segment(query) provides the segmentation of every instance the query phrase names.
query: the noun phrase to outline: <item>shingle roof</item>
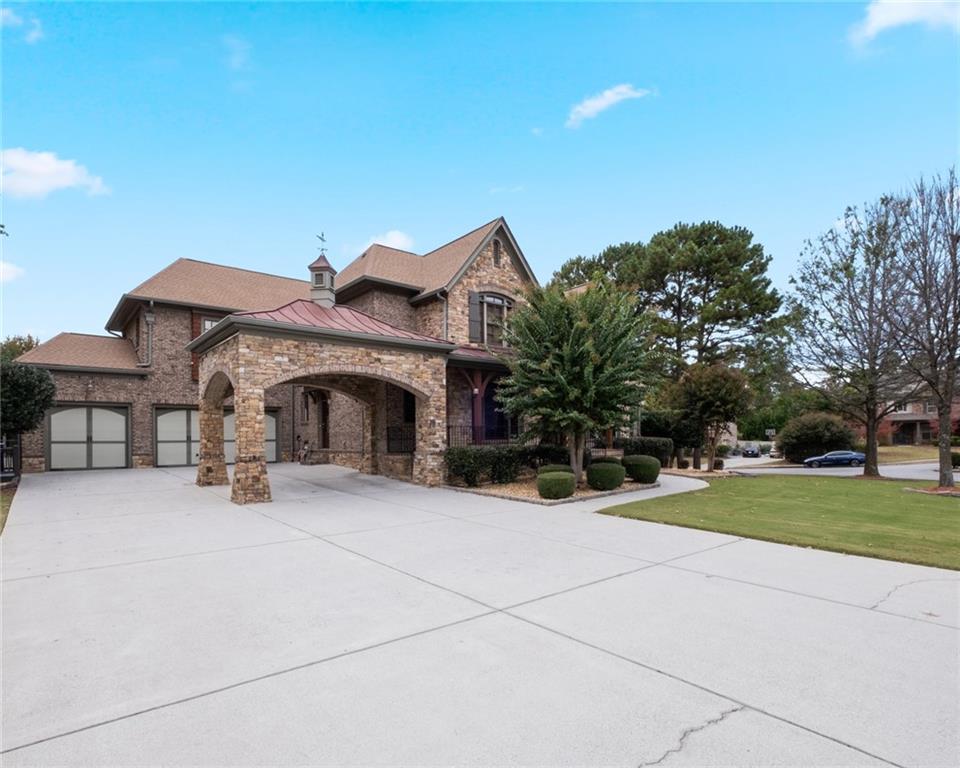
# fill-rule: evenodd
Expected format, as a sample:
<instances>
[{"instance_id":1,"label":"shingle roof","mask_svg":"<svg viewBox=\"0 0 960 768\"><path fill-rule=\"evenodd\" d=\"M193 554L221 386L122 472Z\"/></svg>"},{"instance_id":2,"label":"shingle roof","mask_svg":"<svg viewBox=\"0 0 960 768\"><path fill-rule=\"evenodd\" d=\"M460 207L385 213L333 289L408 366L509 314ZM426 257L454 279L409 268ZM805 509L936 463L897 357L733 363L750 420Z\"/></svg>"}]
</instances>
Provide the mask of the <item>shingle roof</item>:
<instances>
[{"instance_id":1,"label":"shingle roof","mask_svg":"<svg viewBox=\"0 0 960 768\"><path fill-rule=\"evenodd\" d=\"M503 224L503 218L498 218L422 256L412 253L377 244L371 246L340 273L337 289L341 289L360 278L372 278L400 284L418 290L421 296L446 287L489 235Z\"/></svg>"},{"instance_id":2,"label":"shingle roof","mask_svg":"<svg viewBox=\"0 0 960 768\"><path fill-rule=\"evenodd\" d=\"M399 328L352 307L341 305L330 307L322 307L312 301L298 300L272 310L234 313L231 317L270 321L291 325L389 338L446 344L444 340Z\"/></svg>"},{"instance_id":3,"label":"shingle roof","mask_svg":"<svg viewBox=\"0 0 960 768\"><path fill-rule=\"evenodd\" d=\"M73 333L61 333L17 358L17 362L39 366L64 367L86 369L108 369L126 372L146 373L144 369L138 367L138 359L132 341L122 338Z\"/></svg>"}]
</instances>

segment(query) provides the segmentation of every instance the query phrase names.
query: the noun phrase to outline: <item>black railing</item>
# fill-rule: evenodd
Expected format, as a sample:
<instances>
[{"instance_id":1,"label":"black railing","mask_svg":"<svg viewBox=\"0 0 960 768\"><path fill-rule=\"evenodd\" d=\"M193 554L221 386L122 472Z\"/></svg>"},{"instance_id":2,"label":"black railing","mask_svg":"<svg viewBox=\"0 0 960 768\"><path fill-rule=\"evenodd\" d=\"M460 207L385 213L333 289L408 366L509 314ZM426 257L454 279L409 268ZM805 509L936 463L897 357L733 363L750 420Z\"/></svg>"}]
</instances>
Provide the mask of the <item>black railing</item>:
<instances>
[{"instance_id":1,"label":"black railing","mask_svg":"<svg viewBox=\"0 0 960 768\"><path fill-rule=\"evenodd\" d=\"M511 444L520 442L518 432L514 425L491 425L474 427L470 425L448 425L447 430L448 446L453 447L472 445L486 445Z\"/></svg>"},{"instance_id":2,"label":"black railing","mask_svg":"<svg viewBox=\"0 0 960 768\"><path fill-rule=\"evenodd\" d=\"M402 424L404 425L390 426L387 427L387 453L412 453L415 451L416 437L416 431L415 424Z\"/></svg>"},{"instance_id":3,"label":"black railing","mask_svg":"<svg viewBox=\"0 0 960 768\"><path fill-rule=\"evenodd\" d=\"M21 470L21 457L20 442L18 437L4 437L0 442L0 480L7 481L19 477Z\"/></svg>"}]
</instances>

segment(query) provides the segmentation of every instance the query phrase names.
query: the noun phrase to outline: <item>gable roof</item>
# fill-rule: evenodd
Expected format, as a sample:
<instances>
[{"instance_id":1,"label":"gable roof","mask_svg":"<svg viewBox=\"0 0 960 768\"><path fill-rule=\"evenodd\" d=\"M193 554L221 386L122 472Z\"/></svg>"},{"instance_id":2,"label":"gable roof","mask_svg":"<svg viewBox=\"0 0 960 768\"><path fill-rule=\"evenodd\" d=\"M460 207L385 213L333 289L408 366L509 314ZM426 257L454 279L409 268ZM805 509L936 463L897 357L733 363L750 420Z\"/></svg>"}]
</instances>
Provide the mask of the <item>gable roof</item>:
<instances>
[{"instance_id":1,"label":"gable roof","mask_svg":"<svg viewBox=\"0 0 960 768\"><path fill-rule=\"evenodd\" d=\"M247 310L278 306L297 299L309 298L310 286L308 281L285 277L185 258L180 258L142 283L122 297L106 325L107 330L121 330L122 316L131 301L143 300L228 311Z\"/></svg>"},{"instance_id":2,"label":"gable roof","mask_svg":"<svg viewBox=\"0 0 960 768\"><path fill-rule=\"evenodd\" d=\"M498 218L422 256L377 244L371 246L341 272L337 292L344 291L365 280L406 288L415 294L411 300L416 301L452 287L495 233L502 227L530 280L537 282L532 272L503 217Z\"/></svg>"},{"instance_id":3,"label":"gable roof","mask_svg":"<svg viewBox=\"0 0 960 768\"><path fill-rule=\"evenodd\" d=\"M147 373L146 369L140 366L132 341L123 338L63 332L19 356L16 362L54 369L68 369L106 371L110 372L143 374Z\"/></svg>"}]
</instances>

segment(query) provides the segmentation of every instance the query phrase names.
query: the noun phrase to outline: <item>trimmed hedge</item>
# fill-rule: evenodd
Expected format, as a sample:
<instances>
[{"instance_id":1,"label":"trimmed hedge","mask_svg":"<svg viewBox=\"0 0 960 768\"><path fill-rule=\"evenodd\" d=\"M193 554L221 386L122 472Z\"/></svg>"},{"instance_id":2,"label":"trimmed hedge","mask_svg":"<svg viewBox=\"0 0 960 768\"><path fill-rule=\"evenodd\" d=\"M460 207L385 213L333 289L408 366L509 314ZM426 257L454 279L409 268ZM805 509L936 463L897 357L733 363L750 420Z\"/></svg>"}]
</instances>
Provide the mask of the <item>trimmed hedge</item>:
<instances>
[{"instance_id":1,"label":"trimmed hedge","mask_svg":"<svg viewBox=\"0 0 960 768\"><path fill-rule=\"evenodd\" d=\"M960 452L951 452L951 463L953 468L956 469L960 468Z\"/></svg>"},{"instance_id":2,"label":"trimmed hedge","mask_svg":"<svg viewBox=\"0 0 960 768\"><path fill-rule=\"evenodd\" d=\"M640 437L623 439L623 449L624 455L641 455L652 456L658 459L663 467L668 467L674 448L673 439L661 437Z\"/></svg>"},{"instance_id":3,"label":"trimmed hedge","mask_svg":"<svg viewBox=\"0 0 960 768\"><path fill-rule=\"evenodd\" d=\"M678 469L689 469L691 465L690 459L679 459L677 463Z\"/></svg>"},{"instance_id":4,"label":"trimmed hedge","mask_svg":"<svg viewBox=\"0 0 960 768\"><path fill-rule=\"evenodd\" d=\"M563 464L569 462L569 451L566 446L547 443L541 443L528 449L531 453L533 458L538 465L549 464Z\"/></svg>"},{"instance_id":5,"label":"trimmed hedge","mask_svg":"<svg viewBox=\"0 0 960 768\"><path fill-rule=\"evenodd\" d=\"M594 489L603 491L616 489L623 484L625 477L625 468L621 465L603 462L605 463L594 463L587 470L587 481L589 486Z\"/></svg>"},{"instance_id":6,"label":"trimmed hedge","mask_svg":"<svg viewBox=\"0 0 960 768\"><path fill-rule=\"evenodd\" d=\"M825 413L812 412L788 421L777 437L778 445L787 460L794 463L801 463L807 458L838 450L849 450L853 444L855 437L853 432L839 416Z\"/></svg>"},{"instance_id":7,"label":"trimmed hedge","mask_svg":"<svg viewBox=\"0 0 960 768\"><path fill-rule=\"evenodd\" d=\"M950 445L953 446L960 446L960 436L951 436L950 441Z\"/></svg>"},{"instance_id":8,"label":"trimmed hedge","mask_svg":"<svg viewBox=\"0 0 960 768\"><path fill-rule=\"evenodd\" d=\"M575 488L575 479L572 472L548 472L538 475L537 482L538 492L541 498L550 499L560 499L569 497L573 495Z\"/></svg>"},{"instance_id":9,"label":"trimmed hedge","mask_svg":"<svg viewBox=\"0 0 960 768\"><path fill-rule=\"evenodd\" d=\"M620 457L614 456L601 456L592 459L592 464L604 463L617 464L622 464Z\"/></svg>"},{"instance_id":10,"label":"trimmed hedge","mask_svg":"<svg viewBox=\"0 0 960 768\"><path fill-rule=\"evenodd\" d=\"M715 471L724 470L724 461L721 459L715 459L714 462L713 468Z\"/></svg>"},{"instance_id":11,"label":"trimmed hedge","mask_svg":"<svg viewBox=\"0 0 960 768\"><path fill-rule=\"evenodd\" d=\"M463 446L448 448L445 454L445 461L449 477L460 479L469 486L474 487L480 484L483 480L488 479L495 483L507 483L515 481L525 460L525 449L520 446Z\"/></svg>"},{"instance_id":12,"label":"trimmed hedge","mask_svg":"<svg viewBox=\"0 0 960 768\"><path fill-rule=\"evenodd\" d=\"M655 457L639 455L632 455L623 457L623 465L626 472L634 481L647 484L653 483L657 480L661 468L659 460Z\"/></svg>"},{"instance_id":13,"label":"trimmed hedge","mask_svg":"<svg viewBox=\"0 0 960 768\"><path fill-rule=\"evenodd\" d=\"M537 474L540 475L550 472L565 472L573 474L573 470L569 465L557 464L545 464L537 469Z\"/></svg>"}]
</instances>

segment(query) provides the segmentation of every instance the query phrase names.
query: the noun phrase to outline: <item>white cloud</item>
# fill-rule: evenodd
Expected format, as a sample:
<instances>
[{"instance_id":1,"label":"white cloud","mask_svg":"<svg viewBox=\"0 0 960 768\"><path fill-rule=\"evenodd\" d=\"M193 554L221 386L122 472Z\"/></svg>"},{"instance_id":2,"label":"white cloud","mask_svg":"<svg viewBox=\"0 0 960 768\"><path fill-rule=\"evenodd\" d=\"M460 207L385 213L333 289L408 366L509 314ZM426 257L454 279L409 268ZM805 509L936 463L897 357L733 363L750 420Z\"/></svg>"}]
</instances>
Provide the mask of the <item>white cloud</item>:
<instances>
[{"instance_id":1,"label":"white cloud","mask_svg":"<svg viewBox=\"0 0 960 768\"><path fill-rule=\"evenodd\" d=\"M399 230L390 230L382 234L370 238L359 250L361 253L375 243L383 245L401 250L410 251L414 244L413 238L408 234Z\"/></svg>"},{"instance_id":2,"label":"white cloud","mask_svg":"<svg viewBox=\"0 0 960 768\"><path fill-rule=\"evenodd\" d=\"M9 8L2 8L0 11L0 27L19 28L25 25L29 27L24 36L24 40L29 44L35 43L44 38L42 26L40 21L36 16L32 16L25 18Z\"/></svg>"},{"instance_id":3,"label":"white cloud","mask_svg":"<svg viewBox=\"0 0 960 768\"><path fill-rule=\"evenodd\" d=\"M960 33L960 4L954 1L932 0L919 1L905 0L873 0L867 5L865 17L850 29L849 38L854 45L863 45L874 39L883 31L906 25L921 24L931 28L948 27Z\"/></svg>"},{"instance_id":4,"label":"white cloud","mask_svg":"<svg viewBox=\"0 0 960 768\"><path fill-rule=\"evenodd\" d=\"M235 71L241 71L247 69L250 65L250 56L252 48L251 44L243 38L232 34L222 36L222 42L226 52L226 57L225 62L228 68Z\"/></svg>"},{"instance_id":5,"label":"white cloud","mask_svg":"<svg viewBox=\"0 0 960 768\"><path fill-rule=\"evenodd\" d=\"M109 190L100 177L92 175L85 167L74 160L59 159L54 152L36 152L21 148L11 148L0 151L0 169L2 169L2 191L12 197L27 198L42 198L57 190L73 188L85 189L89 195L108 194Z\"/></svg>"},{"instance_id":6,"label":"white cloud","mask_svg":"<svg viewBox=\"0 0 960 768\"><path fill-rule=\"evenodd\" d=\"M22 268L10 262L0 260L0 283L6 283L11 282L19 278L25 274L25 270Z\"/></svg>"},{"instance_id":7,"label":"white cloud","mask_svg":"<svg viewBox=\"0 0 960 768\"><path fill-rule=\"evenodd\" d=\"M533 136L539 137L543 135L543 129L539 127L533 127L530 131Z\"/></svg>"},{"instance_id":8,"label":"white cloud","mask_svg":"<svg viewBox=\"0 0 960 768\"><path fill-rule=\"evenodd\" d=\"M578 128L584 120L594 118L604 111L625 100L641 98L648 95L652 92L647 89L636 89L630 84L620 84L607 89L601 93L587 98L574 106L570 112L566 124L567 128Z\"/></svg>"}]
</instances>

